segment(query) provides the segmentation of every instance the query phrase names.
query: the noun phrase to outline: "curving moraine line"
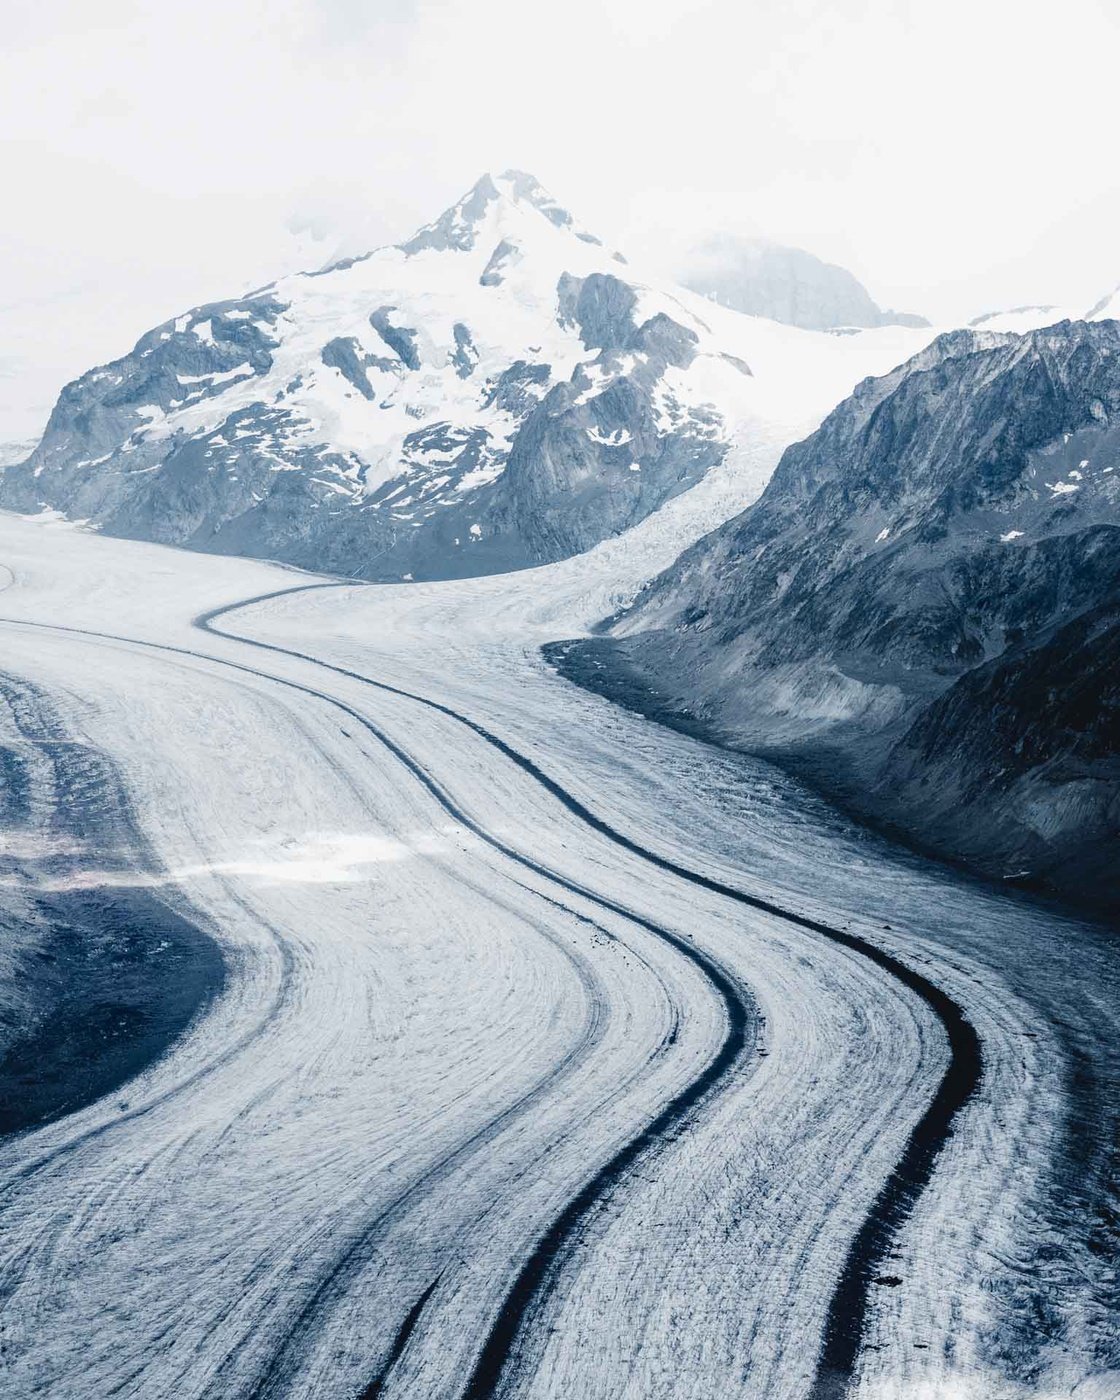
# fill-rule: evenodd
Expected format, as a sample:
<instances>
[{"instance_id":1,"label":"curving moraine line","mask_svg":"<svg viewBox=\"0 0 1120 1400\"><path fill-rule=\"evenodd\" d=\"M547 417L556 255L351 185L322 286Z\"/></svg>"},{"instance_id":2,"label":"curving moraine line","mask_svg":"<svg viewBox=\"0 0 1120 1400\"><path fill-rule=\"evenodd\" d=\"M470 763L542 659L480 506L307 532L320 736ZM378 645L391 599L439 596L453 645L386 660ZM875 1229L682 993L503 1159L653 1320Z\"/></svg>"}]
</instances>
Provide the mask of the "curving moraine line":
<instances>
[{"instance_id":1,"label":"curving moraine line","mask_svg":"<svg viewBox=\"0 0 1120 1400\"><path fill-rule=\"evenodd\" d=\"M694 885L814 933L871 961L914 993L939 1020L948 1042L951 1059L934 1095L909 1137L901 1156L876 1197L851 1245L829 1304L811 1400L840 1400L849 1390L856 1371L871 1294L895 1238L927 1184L961 1110L977 1092L984 1072L980 1038L959 1004L931 980L873 942L712 878L647 849L599 817L523 754L482 725L448 705L298 651L214 626L218 619L281 596L320 589L356 586L349 581L312 584L277 590L205 612L194 619L194 626L223 638L301 660L436 711L471 730L536 781L578 819L621 848ZM648 1142L644 1133L609 1163L577 1196L538 1245L513 1284L486 1341L464 1396L476 1400L497 1394L519 1332L547 1275L547 1262L576 1232L580 1221L602 1193L607 1192ZM667 1131L672 1103L647 1131Z\"/></svg>"},{"instance_id":2,"label":"curving moraine line","mask_svg":"<svg viewBox=\"0 0 1120 1400\"><path fill-rule=\"evenodd\" d=\"M599 817L528 758L491 731L450 706L304 653L216 627L217 619L280 596L322 588L355 586L351 582L314 584L273 591L202 613L193 625L220 638L296 659L424 706L468 728L533 779L571 814L620 848L693 885L816 934L868 960L907 987L929 1008L945 1030L951 1059L940 1084L854 1238L829 1305L812 1400L832 1400L847 1393L854 1377L872 1288L893 1241L930 1178L957 1117L980 1085L983 1069L979 1038L958 1003L929 979L872 942L695 871L641 845ZM481 828L412 756L367 718L333 696L294 681L212 655L89 630L12 620L18 625L79 634L187 656L239 670L308 694L346 713L381 742L460 825L515 862L584 899L637 924L666 941L701 971L724 1004L727 1030L722 1044L703 1071L583 1187L540 1239L508 1291L463 1392L465 1400L484 1400L505 1387L532 1314L588 1217L645 1149L678 1126L745 1054L752 1008L742 989L713 960L689 942L538 863ZM379 1396L393 1364L404 1352L422 1311L422 1301L411 1310L389 1354L390 1365L365 1389L366 1397Z\"/></svg>"},{"instance_id":3,"label":"curving moraine line","mask_svg":"<svg viewBox=\"0 0 1120 1400\"><path fill-rule=\"evenodd\" d=\"M364 715L337 698L313 687L237 662L187 648L149 642L97 630L0 617L0 624L118 643L147 650L185 656L248 674L310 696L341 712L372 734L417 780L456 823L517 864L573 894L640 927L673 947L702 973L723 1005L726 1029L721 1045L703 1071L669 1102L656 1119L593 1178L599 1189L584 1189L575 1200L581 1204L577 1213L571 1204L560 1216L569 1234L640 1152L680 1123L740 1060L754 1042L747 1034L756 1024L755 1006L746 992L710 957L681 936L533 860L488 831L466 813L418 761ZM549 1241L554 1252L561 1242L554 1225L531 1255L509 1295L485 1345L475 1374L485 1374L485 1366L503 1368L520 1325L514 1310L524 1311L531 1299L530 1281L544 1279L546 1259L541 1248ZM383 1374L371 1382L376 1395L389 1376ZM391 1351L402 1355L406 1342L398 1338ZM405 1321L411 1333L420 1317L418 1312ZM206 626L209 615L195 624L222 637L222 633ZM256 1397L273 1393L271 1388L253 1390ZM505 1347L500 1362L495 1354L498 1347ZM331 670L336 668L300 657ZM262 601L254 598L239 607Z\"/></svg>"},{"instance_id":4,"label":"curving moraine line","mask_svg":"<svg viewBox=\"0 0 1120 1400\"><path fill-rule=\"evenodd\" d=\"M297 1372L303 1340L321 1326L325 1316L345 1293L353 1277L370 1262L378 1244L413 1203L497 1137L504 1129L525 1116L546 1093L554 1090L594 1053L606 1033L611 1014L596 976L588 961L553 936L544 924L532 924L536 931L566 955L572 964L583 987L589 1011L580 1037L565 1055L519 1097L428 1168L387 1205L359 1225L327 1274L321 1278L301 1307L283 1341L254 1382L251 1395L264 1398L281 1394ZM437 1275L410 1308L391 1345L380 1373L363 1392L363 1397L379 1395L392 1368L400 1358L426 1304L440 1280ZM617 937L602 925L517 880L517 887L578 920L613 942ZM674 1008L672 1025L643 1068L645 1070L676 1041L680 1012ZM220 1389L225 1368L221 1368L203 1394L217 1400L227 1393ZM618 1086L611 1098L620 1097L630 1081ZM635 951L634 956L653 973L649 962ZM531 1161L522 1167L521 1173L530 1169ZM497 1202L483 1216L498 1208Z\"/></svg>"}]
</instances>

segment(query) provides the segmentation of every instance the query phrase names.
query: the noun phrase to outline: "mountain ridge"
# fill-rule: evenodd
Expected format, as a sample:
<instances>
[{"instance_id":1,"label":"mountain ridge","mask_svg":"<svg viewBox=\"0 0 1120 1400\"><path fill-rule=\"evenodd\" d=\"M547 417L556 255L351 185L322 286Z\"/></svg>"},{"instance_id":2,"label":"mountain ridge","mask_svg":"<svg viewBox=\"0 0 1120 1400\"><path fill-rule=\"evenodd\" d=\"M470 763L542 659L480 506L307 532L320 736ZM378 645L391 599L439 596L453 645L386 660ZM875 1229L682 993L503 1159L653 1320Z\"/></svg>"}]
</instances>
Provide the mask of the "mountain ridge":
<instances>
[{"instance_id":1,"label":"mountain ridge","mask_svg":"<svg viewBox=\"0 0 1120 1400\"><path fill-rule=\"evenodd\" d=\"M633 702L643 685L660 713L718 739L787 763L871 819L1000 878L1031 879L1120 909L1115 857L1120 826L1120 674L1106 664L1120 636L1120 322L1062 322L1027 334L972 329L948 333L887 376L862 382L809 439L788 448L758 503L692 547L595 641L557 649L558 662L574 678Z\"/></svg>"},{"instance_id":2,"label":"mountain ridge","mask_svg":"<svg viewBox=\"0 0 1120 1400\"><path fill-rule=\"evenodd\" d=\"M35 452L0 475L0 505L26 512L51 509L110 533L216 552L244 554L373 579L406 580L502 572L569 557L637 524L724 461L747 420L793 389L755 356L777 356L787 377L822 373L846 390L848 363L882 363L885 341L852 347L715 309L689 292L639 278L524 171L482 176L458 201L404 242L281 279L238 298L205 304L154 327L131 352L65 386Z\"/></svg>"},{"instance_id":3,"label":"mountain ridge","mask_svg":"<svg viewBox=\"0 0 1120 1400\"><path fill-rule=\"evenodd\" d=\"M616 279L617 260L529 175L515 171L482 178L445 213L404 242L189 311L146 333L130 353L65 387L35 452L0 478L0 501L17 508L54 507L116 533L230 552L266 554L301 564L390 577L486 572L564 557L641 518L720 459L727 443L714 408L690 390L687 372L707 332L672 319L667 299ZM516 443L522 432L562 460L547 536L533 522L542 496ZM580 318L597 299L618 324L589 334ZM587 289L565 318L558 303L561 285ZM723 385L740 372L728 359ZM644 458L625 449L637 440Z\"/></svg>"}]
</instances>

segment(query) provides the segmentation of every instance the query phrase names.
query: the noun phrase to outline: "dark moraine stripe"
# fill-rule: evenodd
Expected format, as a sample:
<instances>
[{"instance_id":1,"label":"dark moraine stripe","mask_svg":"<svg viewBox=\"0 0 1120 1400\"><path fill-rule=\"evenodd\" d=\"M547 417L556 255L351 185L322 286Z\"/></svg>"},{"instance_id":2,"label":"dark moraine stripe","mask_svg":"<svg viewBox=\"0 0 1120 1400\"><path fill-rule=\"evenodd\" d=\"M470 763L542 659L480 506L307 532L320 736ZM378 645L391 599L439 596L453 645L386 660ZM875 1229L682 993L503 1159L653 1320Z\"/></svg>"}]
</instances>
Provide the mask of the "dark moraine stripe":
<instances>
[{"instance_id":1,"label":"dark moraine stripe","mask_svg":"<svg viewBox=\"0 0 1120 1400\"><path fill-rule=\"evenodd\" d=\"M908 988L925 1004L940 1024L948 1041L949 1063L933 1097L909 1136L903 1153L877 1195L852 1243L830 1302L811 1400L843 1400L854 1379L874 1288L896 1282L884 1269L895 1240L926 1184L963 1108L977 1093L984 1073L981 1041L960 1005L933 981L875 943L695 871L646 848L595 814L528 758L485 727L447 705L297 651L215 627L217 619L284 594L355 585L348 580L279 590L202 614L194 622L200 629L268 651L293 656L390 694L412 700L467 727L532 777L571 813L618 846L692 884L812 932L864 958ZM661 1125L658 1121L622 1150L557 1218L511 1286L464 1393L471 1400L486 1400L503 1389L524 1328L550 1272L548 1265L577 1234L592 1205L610 1189ZM675 1101L665 1112L676 1118Z\"/></svg>"},{"instance_id":2,"label":"dark moraine stripe","mask_svg":"<svg viewBox=\"0 0 1120 1400\"><path fill-rule=\"evenodd\" d=\"M829 1307L812 1400L832 1400L847 1393L855 1372L874 1285L889 1282L881 1269L898 1231L930 1177L959 1113L980 1086L983 1064L979 1038L960 1006L933 982L875 943L806 916L681 865L641 845L595 814L528 758L484 726L444 704L297 651L217 628L218 618L285 594L355 585L349 580L277 590L203 613L193 621L199 629L261 650L296 658L381 691L412 700L467 727L532 777L571 813L618 846L692 884L812 932L872 962L916 994L939 1020L947 1040L951 1059L938 1089L912 1132L902 1156L882 1188L851 1247ZM599 1172L552 1224L511 1286L465 1389L474 1400L495 1395L504 1389L527 1323L561 1253L576 1242L587 1215L652 1139L685 1114L707 1090L732 1067L742 1050L743 1024L733 1010L726 1039L714 1061L658 1118ZM342 701L299 683L214 656L81 629L51 627L55 630L127 642L150 649L189 655L263 677L317 697L348 714L373 733L407 766L446 808L452 805L433 778L390 738ZM564 879L496 840L463 812L454 811L455 818L519 862L629 918L635 915ZM728 1005L743 995L695 946L638 918L700 965ZM415 1328L422 1306L410 1322Z\"/></svg>"}]
</instances>

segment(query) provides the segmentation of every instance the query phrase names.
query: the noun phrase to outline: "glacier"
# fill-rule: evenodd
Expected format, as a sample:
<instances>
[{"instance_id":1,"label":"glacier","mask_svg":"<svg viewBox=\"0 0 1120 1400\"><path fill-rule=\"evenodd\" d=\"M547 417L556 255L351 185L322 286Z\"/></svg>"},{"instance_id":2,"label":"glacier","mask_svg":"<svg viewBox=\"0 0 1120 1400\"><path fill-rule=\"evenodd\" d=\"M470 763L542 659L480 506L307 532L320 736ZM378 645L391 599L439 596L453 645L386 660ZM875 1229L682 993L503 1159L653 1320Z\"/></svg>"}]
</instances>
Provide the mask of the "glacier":
<instances>
[{"instance_id":1,"label":"glacier","mask_svg":"<svg viewBox=\"0 0 1120 1400\"><path fill-rule=\"evenodd\" d=\"M1115 1303L1106 1239L1120 971L1109 932L903 854L845 821L775 769L668 732L562 681L542 660L540 642L584 629L719 499L712 485L688 522L652 519L583 556L518 575L383 588L100 536L53 519L0 518L4 671L47 694L61 730L113 766L149 857L84 863L118 888L128 871L220 949L226 984L128 1089L0 1142L6 1387L17 1396L511 1395L812 1397L827 1393L817 1363L844 1262L952 1064L942 1016L890 967L940 987L975 1030L983 1066L911 1207L890 1231L888 1263L864 1287L844 1392L856 1397L1106 1397L1116 1392Z\"/></svg>"}]
</instances>

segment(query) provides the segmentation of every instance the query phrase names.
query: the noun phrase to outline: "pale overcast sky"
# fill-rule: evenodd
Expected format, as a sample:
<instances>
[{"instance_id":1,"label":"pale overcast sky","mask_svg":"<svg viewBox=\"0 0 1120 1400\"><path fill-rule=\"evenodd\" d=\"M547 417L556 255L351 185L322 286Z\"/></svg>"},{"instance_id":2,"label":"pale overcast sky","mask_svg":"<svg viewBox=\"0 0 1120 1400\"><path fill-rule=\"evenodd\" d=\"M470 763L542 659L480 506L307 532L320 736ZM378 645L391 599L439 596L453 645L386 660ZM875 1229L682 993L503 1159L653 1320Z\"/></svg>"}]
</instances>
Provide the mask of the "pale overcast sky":
<instances>
[{"instance_id":1,"label":"pale overcast sky","mask_svg":"<svg viewBox=\"0 0 1120 1400\"><path fill-rule=\"evenodd\" d=\"M9 417L35 418L63 379L128 348L142 330L191 304L235 293L334 254L396 240L436 215L486 169L528 168L584 223L633 256L667 262L676 247L714 232L743 231L798 245L855 270L881 303L957 322L992 307L1039 301L1087 305L1120 281L1120 182L1116 152L1120 9L1114 0L708 0L209 0L42 0L6 6L0 70L0 186L7 196L0 236L0 389Z\"/></svg>"}]
</instances>

